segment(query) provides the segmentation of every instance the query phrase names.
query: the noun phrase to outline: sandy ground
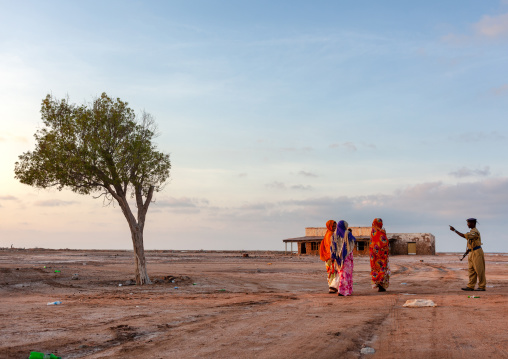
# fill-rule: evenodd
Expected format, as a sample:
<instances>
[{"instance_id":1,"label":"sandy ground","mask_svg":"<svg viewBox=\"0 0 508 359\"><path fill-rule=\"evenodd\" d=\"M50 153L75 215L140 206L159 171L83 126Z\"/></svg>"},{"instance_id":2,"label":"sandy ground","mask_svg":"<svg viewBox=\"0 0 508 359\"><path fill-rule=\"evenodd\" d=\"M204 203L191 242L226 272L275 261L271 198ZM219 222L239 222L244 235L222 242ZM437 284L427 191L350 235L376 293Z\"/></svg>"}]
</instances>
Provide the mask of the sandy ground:
<instances>
[{"instance_id":1,"label":"sandy ground","mask_svg":"<svg viewBox=\"0 0 508 359\"><path fill-rule=\"evenodd\" d=\"M132 252L123 251L18 250L2 249L0 253L0 358L27 358L30 351L52 352L66 358L403 358L508 358L508 255L487 254L487 275L488 287L486 292L465 292L460 290L467 282L467 259L460 263L457 254L441 254L437 256L391 256L392 275L389 292L379 293L370 287L368 257L355 257L354 294L350 298L327 294L324 264L316 257L285 256L277 252L250 252L247 258L238 252L188 252L152 251L147 253L149 275L160 283L141 287L125 285L133 276ZM438 307L404 308L407 299L432 299ZM363 347L374 347L375 354L360 354ZM47 307L47 302L61 300L61 305ZM467 298L473 294L481 298Z\"/></svg>"}]
</instances>

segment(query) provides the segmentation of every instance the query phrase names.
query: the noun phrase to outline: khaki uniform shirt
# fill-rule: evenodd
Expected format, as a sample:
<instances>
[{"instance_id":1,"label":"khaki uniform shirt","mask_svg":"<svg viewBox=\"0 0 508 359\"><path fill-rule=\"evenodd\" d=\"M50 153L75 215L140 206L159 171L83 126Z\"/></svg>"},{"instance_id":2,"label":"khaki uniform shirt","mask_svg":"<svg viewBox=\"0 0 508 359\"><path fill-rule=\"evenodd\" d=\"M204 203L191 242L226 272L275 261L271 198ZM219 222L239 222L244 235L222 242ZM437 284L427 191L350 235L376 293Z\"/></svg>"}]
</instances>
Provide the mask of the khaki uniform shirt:
<instances>
[{"instance_id":1,"label":"khaki uniform shirt","mask_svg":"<svg viewBox=\"0 0 508 359\"><path fill-rule=\"evenodd\" d=\"M467 239L467 248L471 250L476 247L481 245L481 238L480 233L477 228L472 228L469 232L464 234L466 239Z\"/></svg>"}]
</instances>

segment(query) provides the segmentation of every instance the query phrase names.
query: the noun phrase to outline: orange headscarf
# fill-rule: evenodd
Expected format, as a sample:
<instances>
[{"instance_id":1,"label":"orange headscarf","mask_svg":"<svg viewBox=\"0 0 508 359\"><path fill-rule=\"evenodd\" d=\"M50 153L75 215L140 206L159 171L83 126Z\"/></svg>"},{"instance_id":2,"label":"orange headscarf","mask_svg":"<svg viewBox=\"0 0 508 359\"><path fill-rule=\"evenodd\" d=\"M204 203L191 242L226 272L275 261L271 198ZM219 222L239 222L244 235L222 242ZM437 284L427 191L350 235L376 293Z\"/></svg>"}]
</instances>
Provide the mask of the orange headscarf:
<instances>
[{"instance_id":1,"label":"orange headscarf","mask_svg":"<svg viewBox=\"0 0 508 359\"><path fill-rule=\"evenodd\" d=\"M331 254L330 251L331 239L333 232L333 224L337 222L332 220L328 220L326 223L327 231L320 245L320 258L322 261L326 261L330 259Z\"/></svg>"}]
</instances>

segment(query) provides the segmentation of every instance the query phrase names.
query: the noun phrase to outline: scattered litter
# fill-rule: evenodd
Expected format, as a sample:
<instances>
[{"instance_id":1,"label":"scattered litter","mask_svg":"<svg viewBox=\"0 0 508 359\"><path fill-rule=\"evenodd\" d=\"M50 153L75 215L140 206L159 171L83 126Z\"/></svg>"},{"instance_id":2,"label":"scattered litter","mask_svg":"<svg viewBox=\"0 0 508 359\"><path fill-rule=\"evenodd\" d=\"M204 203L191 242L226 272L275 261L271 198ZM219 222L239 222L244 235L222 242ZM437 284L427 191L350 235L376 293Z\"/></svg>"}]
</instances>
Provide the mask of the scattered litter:
<instances>
[{"instance_id":1,"label":"scattered litter","mask_svg":"<svg viewBox=\"0 0 508 359\"><path fill-rule=\"evenodd\" d=\"M56 273L60 273L62 271L58 270L53 271Z\"/></svg>"},{"instance_id":2,"label":"scattered litter","mask_svg":"<svg viewBox=\"0 0 508 359\"><path fill-rule=\"evenodd\" d=\"M218 291L224 292L227 290L225 289L221 289Z\"/></svg>"},{"instance_id":3,"label":"scattered litter","mask_svg":"<svg viewBox=\"0 0 508 359\"><path fill-rule=\"evenodd\" d=\"M488 285L485 287L489 288L493 288L496 286L492 285Z\"/></svg>"},{"instance_id":4,"label":"scattered litter","mask_svg":"<svg viewBox=\"0 0 508 359\"><path fill-rule=\"evenodd\" d=\"M272 263L267 263L268 265L272 265Z\"/></svg>"},{"instance_id":5,"label":"scattered litter","mask_svg":"<svg viewBox=\"0 0 508 359\"><path fill-rule=\"evenodd\" d=\"M480 296L468 296L468 298L480 298Z\"/></svg>"},{"instance_id":6,"label":"scattered litter","mask_svg":"<svg viewBox=\"0 0 508 359\"><path fill-rule=\"evenodd\" d=\"M77 273L73 274L73 275L71 279L74 280L79 280L79 278L78 273Z\"/></svg>"},{"instance_id":7,"label":"scattered litter","mask_svg":"<svg viewBox=\"0 0 508 359\"><path fill-rule=\"evenodd\" d=\"M119 287L122 287L122 284L118 284Z\"/></svg>"},{"instance_id":8,"label":"scattered litter","mask_svg":"<svg viewBox=\"0 0 508 359\"><path fill-rule=\"evenodd\" d=\"M46 266L43 266L44 269L46 269Z\"/></svg>"},{"instance_id":9,"label":"scattered litter","mask_svg":"<svg viewBox=\"0 0 508 359\"><path fill-rule=\"evenodd\" d=\"M370 347L365 347L361 349L361 354L371 354L375 353L375 349Z\"/></svg>"},{"instance_id":10,"label":"scattered litter","mask_svg":"<svg viewBox=\"0 0 508 359\"><path fill-rule=\"evenodd\" d=\"M435 307L436 305L432 300L424 299L414 299L412 300L407 300L406 303L402 306L407 307Z\"/></svg>"},{"instance_id":11,"label":"scattered litter","mask_svg":"<svg viewBox=\"0 0 508 359\"><path fill-rule=\"evenodd\" d=\"M403 293L401 294L404 295L415 295L417 294Z\"/></svg>"},{"instance_id":12,"label":"scattered litter","mask_svg":"<svg viewBox=\"0 0 508 359\"><path fill-rule=\"evenodd\" d=\"M179 289L179 287L177 286L175 286L174 289Z\"/></svg>"},{"instance_id":13,"label":"scattered litter","mask_svg":"<svg viewBox=\"0 0 508 359\"><path fill-rule=\"evenodd\" d=\"M249 257L249 254L247 253L243 253L242 256L245 257Z\"/></svg>"},{"instance_id":14,"label":"scattered litter","mask_svg":"<svg viewBox=\"0 0 508 359\"><path fill-rule=\"evenodd\" d=\"M48 306L53 305L59 305L63 303L60 301L55 301L53 302L48 302L47 304Z\"/></svg>"},{"instance_id":15,"label":"scattered litter","mask_svg":"<svg viewBox=\"0 0 508 359\"><path fill-rule=\"evenodd\" d=\"M133 280L129 280L125 282L124 285L129 286L134 285L137 283Z\"/></svg>"},{"instance_id":16,"label":"scattered litter","mask_svg":"<svg viewBox=\"0 0 508 359\"><path fill-rule=\"evenodd\" d=\"M30 353L29 358L30 359L60 359L62 358L53 354L47 354L40 352L34 352L34 351Z\"/></svg>"},{"instance_id":17,"label":"scattered litter","mask_svg":"<svg viewBox=\"0 0 508 359\"><path fill-rule=\"evenodd\" d=\"M424 260L420 260L420 262L424 262Z\"/></svg>"},{"instance_id":18,"label":"scattered litter","mask_svg":"<svg viewBox=\"0 0 508 359\"><path fill-rule=\"evenodd\" d=\"M407 285L407 283L401 283L401 285Z\"/></svg>"},{"instance_id":19,"label":"scattered litter","mask_svg":"<svg viewBox=\"0 0 508 359\"><path fill-rule=\"evenodd\" d=\"M192 285L197 285L197 283L193 283Z\"/></svg>"}]
</instances>

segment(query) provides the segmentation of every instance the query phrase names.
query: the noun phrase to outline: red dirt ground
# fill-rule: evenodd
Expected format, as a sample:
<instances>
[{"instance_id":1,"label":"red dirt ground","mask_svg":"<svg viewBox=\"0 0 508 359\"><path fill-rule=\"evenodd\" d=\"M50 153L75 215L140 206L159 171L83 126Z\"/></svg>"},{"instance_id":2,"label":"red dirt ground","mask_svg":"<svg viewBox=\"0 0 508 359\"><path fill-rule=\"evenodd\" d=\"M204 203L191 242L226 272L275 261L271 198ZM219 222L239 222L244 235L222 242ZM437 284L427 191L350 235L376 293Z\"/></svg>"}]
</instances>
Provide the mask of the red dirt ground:
<instances>
[{"instance_id":1,"label":"red dirt ground","mask_svg":"<svg viewBox=\"0 0 508 359\"><path fill-rule=\"evenodd\" d=\"M395 256L390 258L392 271L390 287L386 293L379 293L370 287L368 257L355 257L354 294L350 298L328 294L324 264L316 257L285 256L278 252L249 252L249 257L243 257L241 252L191 252L147 251L149 275L159 283L140 287L124 284L134 276L132 253L127 251L19 250L4 249L0 251L0 358L27 358L30 351L51 352L66 358L405 358L507 358L508 278L508 255L487 254L487 292L465 292L460 290L467 282L467 259L460 263L457 254L442 254L435 256ZM409 299L432 299L438 307L406 308L402 305ZM375 354L360 354L363 347L374 347ZM62 305L47 306L47 302L62 300ZM471 299L467 296L476 294L481 298Z\"/></svg>"}]
</instances>

